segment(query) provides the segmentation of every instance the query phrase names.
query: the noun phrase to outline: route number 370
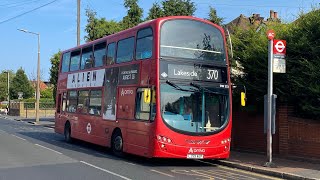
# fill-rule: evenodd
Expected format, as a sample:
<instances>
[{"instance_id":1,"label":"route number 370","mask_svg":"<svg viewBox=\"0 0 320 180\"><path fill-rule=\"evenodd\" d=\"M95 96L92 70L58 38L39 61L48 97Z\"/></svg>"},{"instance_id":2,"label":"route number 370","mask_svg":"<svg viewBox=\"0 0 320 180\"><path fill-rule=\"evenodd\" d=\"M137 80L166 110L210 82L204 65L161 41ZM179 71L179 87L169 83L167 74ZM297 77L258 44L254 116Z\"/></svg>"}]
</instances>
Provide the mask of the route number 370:
<instances>
[{"instance_id":1,"label":"route number 370","mask_svg":"<svg viewBox=\"0 0 320 180\"><path fill-rule=\"evenodd\" d=\"M212 79L216 80L220 77L219 76L218 70L208 70L208 74L207 78L208 80L212 80Z\"/></svg>"}]
</instances>

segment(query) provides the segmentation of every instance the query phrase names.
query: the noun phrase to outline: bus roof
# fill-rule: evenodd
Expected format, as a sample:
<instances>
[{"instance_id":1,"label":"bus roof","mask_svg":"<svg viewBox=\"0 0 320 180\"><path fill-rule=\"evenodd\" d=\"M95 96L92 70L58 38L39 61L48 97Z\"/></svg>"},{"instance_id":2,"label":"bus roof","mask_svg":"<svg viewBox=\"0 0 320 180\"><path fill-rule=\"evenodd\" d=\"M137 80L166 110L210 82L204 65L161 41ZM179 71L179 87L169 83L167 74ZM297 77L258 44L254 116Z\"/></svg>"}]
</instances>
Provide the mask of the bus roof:
<instances>
[{"instance_id":1,"label":"bus roof","mask_svg":"<svg viewBox=\"0 0 320 180\"><path fill-rule=\"evenodd\" d=\"M156 24L156 25L161 23L162 22L167 20L178 19L189 19L199 21L210 24L215 26L219 29L222 30L222 28L215 24L211 23L211 22L204 19L191 16L166 16L168 17L163 17L147 21L141 23L131 28L123 30L119 32L100 38L72 48L62 51L62 53L68 52L85 47L96 44L104 42L108 39L125 34L129 32L133 31Z\"/></svg>"}]
</instances>

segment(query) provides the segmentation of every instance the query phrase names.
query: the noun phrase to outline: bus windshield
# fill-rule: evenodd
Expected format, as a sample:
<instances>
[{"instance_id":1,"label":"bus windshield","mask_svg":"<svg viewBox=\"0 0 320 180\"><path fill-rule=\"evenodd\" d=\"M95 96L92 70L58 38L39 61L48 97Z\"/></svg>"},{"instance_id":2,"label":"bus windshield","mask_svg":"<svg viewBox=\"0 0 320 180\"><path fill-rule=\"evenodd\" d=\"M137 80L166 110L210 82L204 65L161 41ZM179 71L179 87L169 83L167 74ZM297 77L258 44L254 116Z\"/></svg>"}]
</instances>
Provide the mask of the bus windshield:
<instances>
[{"instance_id":1,"label":"bus windshield","mask_svg":"<svg viewBox=\"0 0 320 180\"><path fill-rule=\"evenodd\" d=\"M199 21L191 20L180 19L178 20L171 20L164 22L161 28L160 53L160 57L168 57L181 58L201 60L207 61L211 61L226 62L226 58L223 38L222 34L219 29L213 26Z\"/></svg>"},{"instance_id":2,"label":"bus windshield","mask_svg":"<svg viewBox=\"0 0 320 180\"><path fill-rule=\"evenodd\" d=\"M227 124L228 116L229 105L228 100L228 89L208 88L198 89L193 86L186 85L180 86L176 85L172 83L163 83L160 88L161 92L161 107L162 117L165 123L168 126L183 133L183 132L199 134L197 133L213 133L223 128Z\"/></svg>"}]
</instances>

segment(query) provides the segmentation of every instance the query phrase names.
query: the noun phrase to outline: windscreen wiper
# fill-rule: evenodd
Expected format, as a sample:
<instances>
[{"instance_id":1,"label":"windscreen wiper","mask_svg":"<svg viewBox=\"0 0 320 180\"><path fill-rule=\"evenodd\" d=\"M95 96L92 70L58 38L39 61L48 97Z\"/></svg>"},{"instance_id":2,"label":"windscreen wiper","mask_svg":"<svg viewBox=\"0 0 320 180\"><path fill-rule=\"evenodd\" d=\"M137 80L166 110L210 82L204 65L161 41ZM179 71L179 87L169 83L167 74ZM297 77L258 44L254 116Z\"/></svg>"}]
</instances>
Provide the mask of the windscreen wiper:
<instances>
[{"instance_id":1,"label":"windscreen wiper","mask_svg":"<svg viewBox=\"0 0 320 180\"><path fill-rule=\"evenodd\" d=\"M166 83L178 90L190 92L196 92L196 90L195 89L191 89L187 90L189 89L184 89L172 82L168 80L166 80Z\"/></svg>"},{"instance_id":2,"label":"windscreen wiper","mask_svg":"<svg viewBox=\"0 0 320 180\"><path fill-rule=\"evenodd\" d=\"M191 81L190 85L200 90L202 90L209 93L223 95L227 95L227 93L222 93L210 90L206 88L192 82Z\"/></svg>"}]
</instances>

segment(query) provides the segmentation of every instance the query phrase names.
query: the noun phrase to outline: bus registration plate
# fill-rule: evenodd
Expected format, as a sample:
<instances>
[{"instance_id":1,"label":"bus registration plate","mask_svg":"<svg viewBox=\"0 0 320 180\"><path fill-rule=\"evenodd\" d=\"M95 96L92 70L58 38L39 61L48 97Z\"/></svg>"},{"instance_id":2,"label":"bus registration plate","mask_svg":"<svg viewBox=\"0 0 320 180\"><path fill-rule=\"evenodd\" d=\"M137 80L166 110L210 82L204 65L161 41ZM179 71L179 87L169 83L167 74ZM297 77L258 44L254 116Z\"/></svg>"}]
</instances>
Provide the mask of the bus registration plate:
<instances>
[{"instance_id":1,"label":"bus registration plate","mask_svg":"<svg viewBox=\"0 0 320 180\"><path fill-rule=\"evenodd\" d=\"M187 159L202 159L205 157L201 154L187 154Z\"/></svg>"}]
</instances>

